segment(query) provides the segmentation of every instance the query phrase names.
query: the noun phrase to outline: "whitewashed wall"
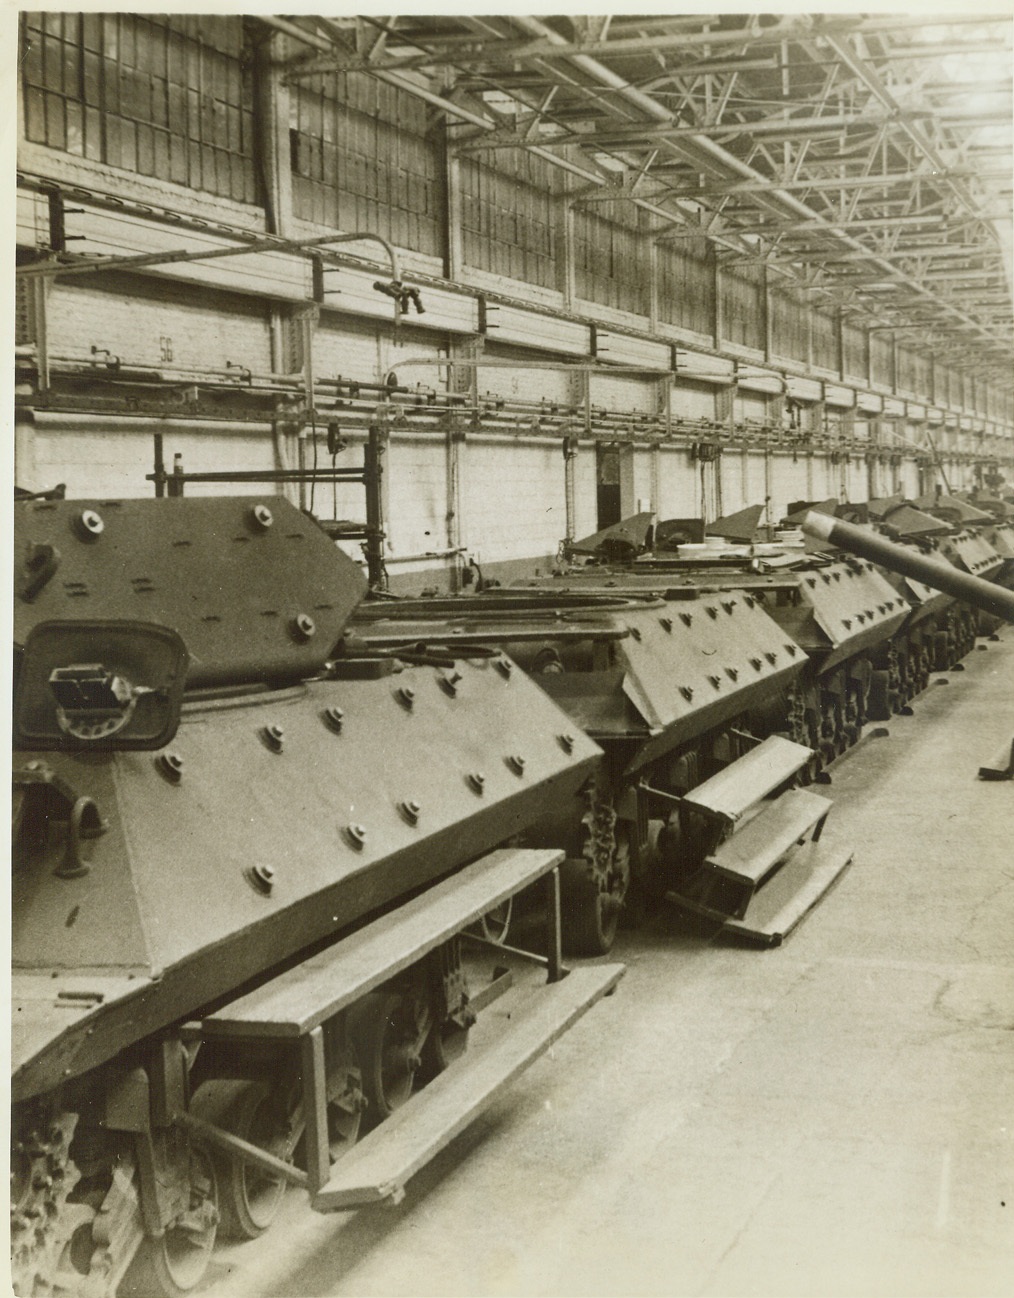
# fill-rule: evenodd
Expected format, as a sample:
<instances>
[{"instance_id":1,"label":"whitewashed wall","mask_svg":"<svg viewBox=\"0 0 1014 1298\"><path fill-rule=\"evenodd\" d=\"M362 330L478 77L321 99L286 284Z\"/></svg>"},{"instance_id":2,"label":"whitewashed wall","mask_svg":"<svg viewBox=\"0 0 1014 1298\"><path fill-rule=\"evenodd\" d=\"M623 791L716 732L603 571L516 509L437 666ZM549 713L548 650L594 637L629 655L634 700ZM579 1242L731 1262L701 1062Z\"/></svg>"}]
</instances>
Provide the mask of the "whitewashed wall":
<instances>
[{"instance_id":1,"label":"whitewashed wall","mask_svg":"<svg viewBox=\"0 0 1014 1298\"><path fill-rule=\"evenodd\" d=\"M534 435L519 416L517 436L472 431L458 447L458 512L450 521L448 446L444 434L392 427L385 462L385 501L389 571L395 580L448 578L450 545L459 545L485 566L539 564L554 555L568 528L562 438ZM54 284L48 300L48 339L51 355L91 362L91 347L106 349L124 365L226 370L230 362L265 375L272 370L272 331L268 307L259 299L186 285L78 281ZM276 447L269 425L40 414L18 430L18 484L40 490L64 481L71 498L153 495L145 476L153 467L153 432L162 428L167 468L180 452L186 471L269 469L298 462L294 437ZM776 523L791 501L846 496L859 502L868 498L869 474L863 459L835 466L825 456L726 449L719 462L701 464L686 447L638 441L634 423L633 444L624 455L621 476L624 513L648 507L660 518L726 514L769 499L765 521ZM576 405L587 381L591 406L620 416L657 415L665 395L657 378L608 373L583 376L580 359L491 341L473 379L480 396ZM390 326L325 309L313 335L314 375L378 384L394 366L400 383L442 389L449 383L449 337L432 329ZM573 537L598 530L595 443L582 439L573 465ZM672 420L714 420L728 407L726 389L705 382L680 381L669 392ZM321 518L363 519L363 491L356 485L317 486L312 507ZM876 487L914 494L920 489L917 467L910 457L900 466L877 466ZM743 391L734 400L735 420L770 421L770 397ZM361 463L363 431L350 429L341 465ZM266 492L261 486L188 486L188 492ZM961 430L935 429L942 450L960 443ZM323 422L317 431L317 464L328 466ZM869 422L856 418L855 437L868 438ZM313 439L303 440L308 464L313 462ZM922 430L898 425L904 434L918 440ZM295 333L287 345L299 351ZM958 474L952 486L968 485ZM489 362L511 361L510 369Z\"/></svg>"}]
</instances>

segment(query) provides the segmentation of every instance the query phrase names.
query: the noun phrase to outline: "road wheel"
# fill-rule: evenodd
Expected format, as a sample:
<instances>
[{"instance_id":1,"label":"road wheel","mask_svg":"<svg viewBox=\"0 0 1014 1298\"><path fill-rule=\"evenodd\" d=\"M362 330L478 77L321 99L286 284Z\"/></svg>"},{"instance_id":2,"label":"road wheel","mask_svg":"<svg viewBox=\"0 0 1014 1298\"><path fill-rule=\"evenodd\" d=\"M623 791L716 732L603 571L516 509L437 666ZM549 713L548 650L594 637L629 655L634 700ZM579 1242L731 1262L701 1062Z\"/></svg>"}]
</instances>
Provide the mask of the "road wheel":
<instances>
[{"instance_id":1,"label":"road wheel","mask_svg":"<svg viewBox=\"0 0 1014 1298\"><path fill-rule=\"evenodd\" d=\"M134 1295L138 1298L180 1298L194 1289L204 1277L214 1246L219 1215L217 1177L214 1163L208 1152L197 1144L190 1147L190 1201L187 1211L167 1228L162 1239L145 1238L125 1276L119 1292Z\"/></svg>"},{"instance_id":2,"label":"road wheel","mask_svg":"<svg viewBox=\"0 0 1014 1298\"><path fill-rule=\"evenodd\" d=\"M629 841L626 831L618 828L608 885L603 886L584 858L567 858L561 867L561 899L563 942L567 955L591 957L609 954L614 943L629 881Z\"/></svg>"},{"instance_id":3,"label":"road wheel","mask_svg":"<svg viewBox=\"0 0 1014 1298\"><path fill-rule=\"evenodd\" d=\"M407 1101L415 1087L417 1074L422 1063L422 1049L433 1023L433 1012L430 998L425 989L403 991L375 992L365 997L348 1012L348 1031L360 1064L363 1094L367 1103L365 1118L370 1127L375 1126Z\"/></svg>"},{"instance_id":4,"label":"road wheel","mask_svg":"<svg viewBox=\"0 0 1014 1298\"><path fill-rule=\"evenodd\" d=\"M266 1081L240 1080L214 1080L204 1084L195 1095L192 1109L195 1115L282 1159L290 1159L292 1122L280 1098ZM236 1239L255 1239L268 1228L278 1211L285 1189L284 1179L254 1165L243 1162L217 1150L213 1153L219 1189L220 1229L223 1236Z\"/></svg>"}]
</instances>

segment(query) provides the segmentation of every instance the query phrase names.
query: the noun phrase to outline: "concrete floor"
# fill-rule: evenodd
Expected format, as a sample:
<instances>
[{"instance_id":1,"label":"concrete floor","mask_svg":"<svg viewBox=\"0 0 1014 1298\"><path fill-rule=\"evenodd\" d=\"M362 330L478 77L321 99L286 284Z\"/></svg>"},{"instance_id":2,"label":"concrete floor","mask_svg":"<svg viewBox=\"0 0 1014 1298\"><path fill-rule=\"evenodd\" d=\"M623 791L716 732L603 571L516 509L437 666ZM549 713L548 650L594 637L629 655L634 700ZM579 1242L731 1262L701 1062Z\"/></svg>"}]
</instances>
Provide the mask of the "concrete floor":
<instances>
[{"instance_id":1,"label":"concrete floor","mask_svg":"<svg viewBox=\"0 0 1014 1298\"><path fill-rule=\"evenodd\" d=\"M1014 783L979 782L976 769L1014 735L1014 629L916 701L914 716L893 719L886 738L870 739L837 763L830 791L836 805L825 832L855 845L855 862L830 895L777 950L708 943L672 914L620 938L616 955L629 965L625 981L411 1184L400 1208L324 1218L292 1191L274 1228L260 1241L219 1250L203 1289L209 1298L307 1298L328 1295L722 1295L890 1298L1008 1298L1014 1287Z\"/></svg>"}]
</instances>

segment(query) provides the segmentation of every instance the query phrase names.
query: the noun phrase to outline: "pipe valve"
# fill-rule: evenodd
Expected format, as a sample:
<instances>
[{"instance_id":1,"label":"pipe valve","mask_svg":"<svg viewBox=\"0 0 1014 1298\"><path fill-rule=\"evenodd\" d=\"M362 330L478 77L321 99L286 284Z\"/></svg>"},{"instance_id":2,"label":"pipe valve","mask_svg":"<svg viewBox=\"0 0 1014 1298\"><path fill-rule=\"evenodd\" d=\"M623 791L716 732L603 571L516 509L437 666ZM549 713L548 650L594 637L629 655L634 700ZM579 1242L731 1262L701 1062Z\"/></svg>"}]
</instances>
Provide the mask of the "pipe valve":
<instances>
[{"instance_id":1,"label":"pipe valve","mask_svg":"<svg viewBox=\"0 0 1014 1298\"><path fill-rule=\"evenodd\" d=\"M425 309L422 303L420 290L413 286L407 286L397 279L389 281L375 281L373 286L375 290L397 301L399 313L403 315L408 313L410 303L414 306L417 314L425 314Z\"/></svg>"}]
</instances>

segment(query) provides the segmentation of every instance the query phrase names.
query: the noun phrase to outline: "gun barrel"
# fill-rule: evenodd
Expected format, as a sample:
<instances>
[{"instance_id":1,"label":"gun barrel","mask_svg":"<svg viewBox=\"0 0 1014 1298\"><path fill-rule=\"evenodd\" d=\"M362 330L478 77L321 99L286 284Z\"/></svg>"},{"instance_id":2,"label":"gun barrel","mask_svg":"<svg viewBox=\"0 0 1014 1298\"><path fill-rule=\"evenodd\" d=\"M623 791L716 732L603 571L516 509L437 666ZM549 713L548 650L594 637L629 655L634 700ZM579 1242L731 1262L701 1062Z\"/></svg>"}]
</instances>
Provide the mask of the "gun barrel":
<instances>
[{"instance_id":1,"label":"gun barrel","mask_svg":"<svg viewBox=\"0 0 1014 1298\"><path fill-rule=\"evenodd\" d=\"M902 575L910 577L997 617L1014 623L1014 592L961 571L945 560L913 550L890 541L878 534L845 522L830 515L811 512L805 516L801 526L804 532Z\"/></svg>"}]
</instances>

